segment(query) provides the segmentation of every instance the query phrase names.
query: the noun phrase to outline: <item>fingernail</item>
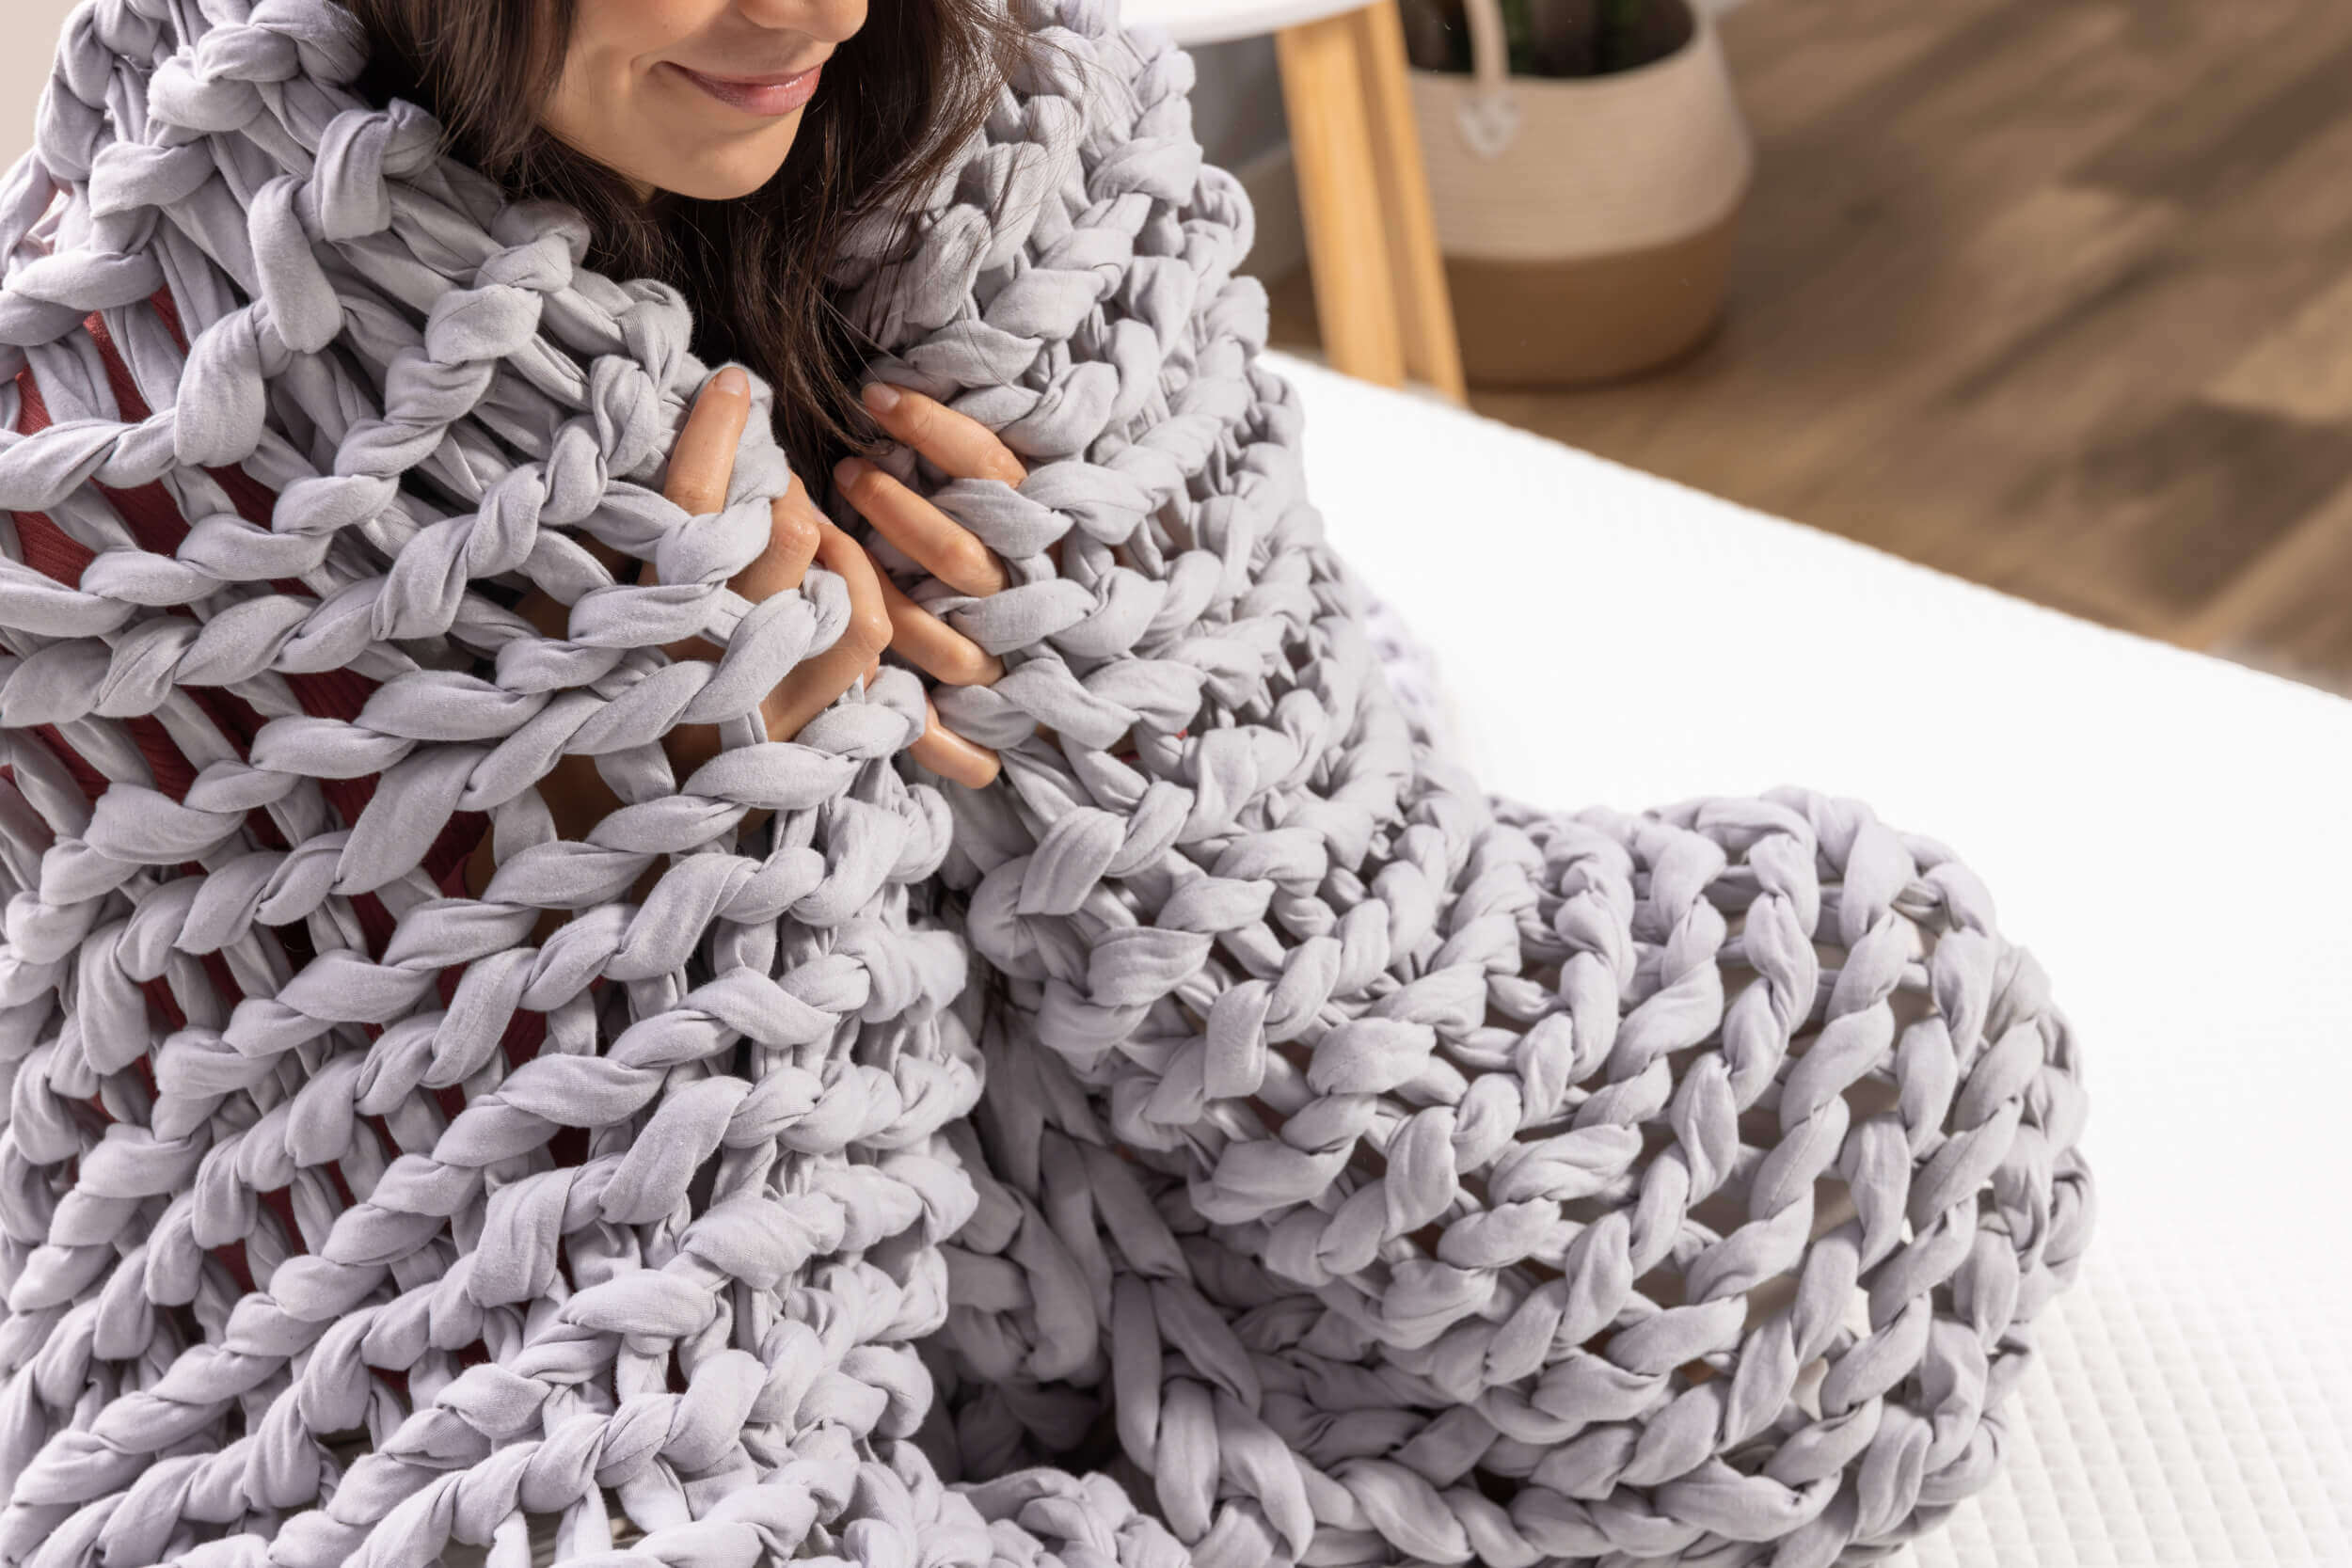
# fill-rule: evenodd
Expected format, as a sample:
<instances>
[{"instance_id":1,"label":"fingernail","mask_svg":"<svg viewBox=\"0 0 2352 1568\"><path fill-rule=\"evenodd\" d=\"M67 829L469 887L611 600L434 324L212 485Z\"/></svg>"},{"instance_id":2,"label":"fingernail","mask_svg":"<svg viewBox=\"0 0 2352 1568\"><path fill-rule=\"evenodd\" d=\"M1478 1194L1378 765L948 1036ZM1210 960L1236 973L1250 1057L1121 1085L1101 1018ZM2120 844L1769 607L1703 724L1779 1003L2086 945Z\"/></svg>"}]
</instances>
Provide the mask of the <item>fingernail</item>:
<instances>
[{"instance_id":1,"label":"fingernail","mask_svg":"<svg viewBox=\"0 0 2352 1568\"><path fill-rule=\"evenodd\" d=\"M732 396L748 395L749 384L747 372L739 367L730 365L718 372L713 382L714 390Z\"/></svg>"},{"instance_id":2,"label":"fingernail","mask_svg":"<svg viewBox=\"0 0 2352 1568\"><path fill-rule=\"evenodd\" d=\"M885 415L895 409L902 400L900 390L887 384L877 382L866 386L861 392L862 401L868 409L878 415Z\"/></svg>"},{"instance_id":3,"label":"fingernail","mask_svg":"<svg viewBox=\"0 0 2352 1568\"><path fill-rule=\"evenodd\" d=\"M833 471L836 486L846 491L860 478L867 466L864 460L852 457L840 460Z\"/></svg>"}]
</instances>

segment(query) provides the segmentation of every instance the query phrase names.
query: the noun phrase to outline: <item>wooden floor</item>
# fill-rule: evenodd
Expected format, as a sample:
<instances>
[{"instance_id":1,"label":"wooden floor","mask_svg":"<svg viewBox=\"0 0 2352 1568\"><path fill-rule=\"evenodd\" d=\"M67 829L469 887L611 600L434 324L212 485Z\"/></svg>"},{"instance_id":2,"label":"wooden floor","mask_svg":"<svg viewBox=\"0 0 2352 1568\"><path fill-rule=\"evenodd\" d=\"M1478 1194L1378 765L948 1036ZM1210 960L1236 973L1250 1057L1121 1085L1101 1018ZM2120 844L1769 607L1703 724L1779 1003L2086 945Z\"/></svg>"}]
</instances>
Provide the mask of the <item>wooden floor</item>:
<instances>
[{"instance_id":1,"label":"wooden floor","mask_svg":"<svg viewBox=\"0 0 2352 1568\"><path fill-rule=\"evenodd\" d=\"M1726 41L1761 154L1728 319L1715 338L1676 369L1635 383L1583 392L1473 394L1486 414L2079 614L2352 692L2352 5L2341 0L1755 0L1726 20ZM1311 341L1311 295L1301 278L1277 288L1277 340Z\"/></svg>"}]
</instances>

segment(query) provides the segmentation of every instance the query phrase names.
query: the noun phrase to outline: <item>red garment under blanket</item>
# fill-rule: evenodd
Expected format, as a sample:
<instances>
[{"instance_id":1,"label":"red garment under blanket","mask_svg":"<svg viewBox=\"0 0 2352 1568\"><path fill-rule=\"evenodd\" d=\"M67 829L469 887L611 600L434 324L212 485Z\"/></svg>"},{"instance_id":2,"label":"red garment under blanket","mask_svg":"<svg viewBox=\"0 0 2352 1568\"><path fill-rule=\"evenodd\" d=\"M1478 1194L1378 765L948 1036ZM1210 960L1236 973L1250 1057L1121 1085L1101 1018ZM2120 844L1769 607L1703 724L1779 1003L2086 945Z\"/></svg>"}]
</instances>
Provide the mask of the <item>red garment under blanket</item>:
<instances>
[{"instance_id":1,"label":"red garment under blanket","mask_svg":"<svg viewBox=\"0 0 2352 1568\"><path fill-rule=\"evenodd\" d=\"M173 555L190 530L168 491L152 483L129 491L97 486L141 548ZM23 562L61 583L77 586L94 554L42 513L13 514ZM139 750L159 791L183 800L198 771L160 721L143 716L119 721ZM284 676L306 713L347 721L358 717L376 683L347 670ZM482 813L453 815L422 863L443 894L462 897L467 863L489 824ZM187 694L239 755L246 757L264 719L250 705L227 689L190 688ZM150 412L101 316L93 312L85 322L124 420L143 420ZM276 496L239 468L207 469L245 519L267 527ZM317 781L323 797L346 827L356 823L379 784L378 774L352 779ZM54 725L32 729L92 801L108 786L106 776L71 748ZM390 911L372 894L349 899L371 957L382 955L396 925ZM501 1039L507 1061L516 1065L536 1053L547 1035L544 1014L518 1011ZM309 1250L289 1189L260 1194L290 1253ZM156 1039L188 1022L165 979L144 985ZM31 434L54 422L29 368L16 378L21 396L20 433ZM212 954L201 962L222 1003L232 1008L245 998L227 964ZM232 1243L213 1253L244 1291L257 1284L243 1243ZM263 847L282 849L286 844L265 811L254 810L247 818L251 838ZM278 927L290 961L298 968L310 952L310 932L300 927ZM187 344L167 290L148 301L184 350ZM387 1158L399 1152L397 1141L379 1118L367 1117ZM454 1118L466 1106L463 1091L452 1086L437 1095L447 1115ZM326 1168L346 1207L355 1199L342 1168ZM453 998L462 969L451 969L438 978L444 1005ZM488 1358L478 1343L457 1354L464 1364ZM155 1085L151 1057L136 1064L151 1093ZM298 581L273 584L281 593L311 595ZM111 1120L102 1094L87 1103L99 1117ZM577 1130L565 1130L556 1147L584 1139ZM389 1386L405 1386L397 1374L378 1373ZM583 1146L566 1152L574 1161L585 1155Z\"/></svg>"},{"instance_id":2,"label":"red garment under blanket","mask_svg":"<svg viewBox=\"0 0 2352 1568\"><path fill-rule=\"evenodd\" d=\"M152 483L125 491L97 485L141 547L162 554L175 553L189 527L164 485ZM61 584L77 585L93 554L42 513L14 513L22 560ZM376 684L348 670L284 676L305 711L316 716L346 720L357 718ZM119 721L141 752L160 791L183 800L197 771L163 724L151 716ZM487 827L486 816L469 813L454 815L426 858L424 868L445 893L461 896L467 861ZM240 755L246 755L264 720L249 704L224 689L191 688L188 694ZM85 323L125 420L143 420L150 412L101 316L93 312ZM267 527L275 495L239 468L208 469L246 520ZM378 785L378 775L318 782L323 796L347 827L356 822ZM54 726L40 725L34 731L93 801L107 784L103 775L70 748ZM373 894L349 901L373 955L381 953L395 926L391 914ZM29 368L16 378L23 402L19 431L29 435L53 422ZM528 1054L545 1031L543 1017L522 1013L508 1033L509 1054ZM162 981L146 988L164 1027L180 1028L186 1022ZM255 841L272 848L285 846L266 813L257 809L247 818ZM148 303L185 348L175 308L167 292ZM232 1005L243 996L216 958L208 967L225 1000ZM275 583L279 592L310 595L302 583ZM444 995L453 989L454 974L443 979Z\"/></svg>"}]
</instances>

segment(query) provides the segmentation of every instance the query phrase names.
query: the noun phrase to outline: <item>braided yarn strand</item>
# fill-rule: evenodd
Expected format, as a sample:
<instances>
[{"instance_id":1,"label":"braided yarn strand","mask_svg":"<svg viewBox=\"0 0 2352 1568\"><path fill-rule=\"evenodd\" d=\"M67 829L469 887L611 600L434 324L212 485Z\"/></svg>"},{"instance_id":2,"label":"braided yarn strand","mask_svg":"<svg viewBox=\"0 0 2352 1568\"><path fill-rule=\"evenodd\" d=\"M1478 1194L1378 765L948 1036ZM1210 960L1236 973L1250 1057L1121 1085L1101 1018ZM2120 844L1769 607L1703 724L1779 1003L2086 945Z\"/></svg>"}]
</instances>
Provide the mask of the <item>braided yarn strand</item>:
<instances>
[{"instance_id":1,"label":"braided yarn strand","mask_svg":"<svg viewBox=\"0 0 2352 1568\"><path fill-rule=\"evenodd\" d=\"M1029 0L1043 49L925 211L915 261L895 265L878 237L840 268L857 319L892 351L879 372L993 424L1032 468L1018 489L897 467L1012 563L1010 591L973 601L894 560L908 589L1011 666L995 687L940 693L950 724L1003 750L1004 782L950 797L956 818L943 908L996 974L983 1105L962 1145L981 1202L952 1247L945 1412L926 1435L951 1474L1099 1452L1112 1432L1122 1471L1205 1564L1562 1561L1817 1564L1881 1556L1985 1484L2002 1449L2001 1398L2029 1360L2031 1320L2074 1271L2090 1227L2075 1045L2033 960L1999 935L1984 888L1934 842L1891 831L1856 804L1794 792L1628 816L1491 804L1429 744L1430 721L1400 706L1362 630L1362 604L1302 490L1294 397L1262 363L1263 296L1234 272L1251 226L1235 182L1202 162L1188 123L1186 55L1117 32L1099 0Z\"/></svg>"}]
</instances>

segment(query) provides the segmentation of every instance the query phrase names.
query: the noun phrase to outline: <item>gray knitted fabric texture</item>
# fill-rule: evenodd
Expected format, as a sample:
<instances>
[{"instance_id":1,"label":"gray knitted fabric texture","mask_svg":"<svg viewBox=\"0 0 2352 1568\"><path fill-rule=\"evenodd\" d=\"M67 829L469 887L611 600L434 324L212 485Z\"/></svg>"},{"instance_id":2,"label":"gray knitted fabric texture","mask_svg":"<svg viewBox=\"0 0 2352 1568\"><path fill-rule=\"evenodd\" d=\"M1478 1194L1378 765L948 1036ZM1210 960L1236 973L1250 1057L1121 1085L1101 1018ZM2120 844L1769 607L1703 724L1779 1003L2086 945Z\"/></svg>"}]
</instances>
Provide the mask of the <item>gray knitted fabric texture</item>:
<instances>
[{"instance_id":1,"label":"gray knitted fabric texture","mask_svg":"<svg viewBox=\"0 0 2352 1568\"><path fill-rule=\"evenodd\" d=\"M1216 1568L1370 1562L1820 1564L1881 1555L1987 1481L2036 1313L2073 1272L2091 1224L2074 1044L2032 960L1998 935L1984 889L1939 846L1813 794L1565 815L1491 802L1449 763L1433 711L1399 704L1300 480L1296 401L1266 366L1246 201L1192 139L1186 55L1119 32L1097 0L1013 0L1038 47L899 249L879 230L848 246L836 280L890 379L942 396L997 430L1032 469L1019 489L898 467L997 549L1015 586L966 600L874 546L903 583L1010 666L997 686L935 693L948 722L1005 754L991 788L937 787L901 755L923 721L920 682L894 668L782 744L758 731L757 698L848 621L838 578L752 606L723 585L760 551L787 460L755 419L724 511L690 518L660 497L663 458L704 372L675 293L587 272L577 217L508 200L440 154L429 119L357 99L357 29L328 0L90 0L69 25L32 153L0 190L0 421L14 432L27 367L53 423L0 438L0 510L43 515L93 556L74 585L0 560L0 1054L8 1087L0 1143L0 1562L386 1568L441 1560ZM593 755L626 804L580 843L559 840L535 785L564 753ZM444 895L422 865L454 814L486 816L499 869L481 899ZM107 496L160 483L193 525L173 555L143 549ZM377 683L356 720L307 712L296 683L339 669ZM160 788L129 726L152 722L200 769L182 800ZM680 780L658 742L677 722L720 723L729 749ZM80 324L98 311L152 414L128 418ZM242 517L215 471L239 466L278 496L265 527ZM505 608L529 584L570 607L562 641ZM660 588L613 579L586 538L657 565ZM223 731L209 691L267 719L249 745ZM673 664L659 649L698 632L725 654ZM518 1012L545 1016L535 1050L501 1047ZM43 735L103 775L94 803ZM375 781L348 822L326 784ZM188 348L142 302L167 288Z\"/></svg>"}]
</instances>

